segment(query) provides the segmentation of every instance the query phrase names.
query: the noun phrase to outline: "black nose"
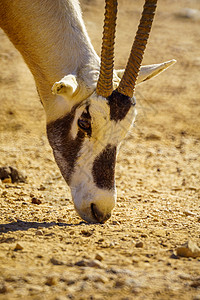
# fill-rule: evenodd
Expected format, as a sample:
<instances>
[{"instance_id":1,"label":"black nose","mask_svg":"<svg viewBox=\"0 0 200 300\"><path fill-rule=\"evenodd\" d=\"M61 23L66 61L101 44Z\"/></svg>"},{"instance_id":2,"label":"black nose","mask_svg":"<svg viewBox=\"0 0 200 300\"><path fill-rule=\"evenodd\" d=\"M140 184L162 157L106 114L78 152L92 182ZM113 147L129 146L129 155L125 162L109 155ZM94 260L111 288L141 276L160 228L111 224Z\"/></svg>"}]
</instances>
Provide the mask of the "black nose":
<instances>
[{"instance_id":1,"label":"black nose","mask_svg":"<svg viewBox=\"0 0 200 300\"><path fill-rule=\"evenodd\" d=\"M111 213L109 213L105 214L100 211L95 204L93 204L92 202L91 207L92 214L95 219L98 223L104 223L111 217Z\"/></svg>"}]
</instances>

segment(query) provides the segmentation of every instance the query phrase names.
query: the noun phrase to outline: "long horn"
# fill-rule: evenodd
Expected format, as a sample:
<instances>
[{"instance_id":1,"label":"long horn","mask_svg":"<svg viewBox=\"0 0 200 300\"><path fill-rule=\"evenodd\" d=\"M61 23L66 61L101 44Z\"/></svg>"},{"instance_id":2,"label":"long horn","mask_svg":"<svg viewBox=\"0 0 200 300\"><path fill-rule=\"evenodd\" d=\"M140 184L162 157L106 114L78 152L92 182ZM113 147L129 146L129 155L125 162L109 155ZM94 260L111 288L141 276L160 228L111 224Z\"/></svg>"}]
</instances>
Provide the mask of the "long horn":
<instances>
[{"instance_id":1,"label":"long horn","mask_svg":"<svg viewBox=\"0 0 200 300\"><path fill-rule=\"evenodd\" d=\"M152 24L156 8L157 2L157 0L146 0L143 9L142 15L138 29L136 35L131 51L127 65L124 74L120 83L117 89L118 92L127 96L132 97L133 95L137 78L140 68L148 39Z\"/></svg>"},{"instance_id":2,"label":"long horn","mask_svg":"<svg viewBox=\"0 0 200 300\"><path fill-rule=\"evenodd\" d=\"M97 83L97 87L96 91L98 95L100 95L104 97L108 97L112 93L113 89L113 75L114 53L114 46L115 30L116 26L117 6L117 0L106 0L105 13L104 26L103 37L101 55L101 62L100 73L99 78Z\"/></svg>"}]
</instances>

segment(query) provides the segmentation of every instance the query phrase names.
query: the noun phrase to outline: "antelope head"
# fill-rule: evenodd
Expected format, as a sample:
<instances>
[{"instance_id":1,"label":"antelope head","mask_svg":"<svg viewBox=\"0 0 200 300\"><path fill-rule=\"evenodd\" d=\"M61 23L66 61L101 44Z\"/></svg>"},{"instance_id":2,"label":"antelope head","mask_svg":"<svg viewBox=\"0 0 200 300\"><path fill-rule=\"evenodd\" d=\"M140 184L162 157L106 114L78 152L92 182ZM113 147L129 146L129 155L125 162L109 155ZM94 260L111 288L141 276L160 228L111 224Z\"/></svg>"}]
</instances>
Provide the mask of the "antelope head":
<instances>
[{"instance_id":1,"label":"antelope head","mask_svg":"<svg viewBox=\"0 0 200 300\"><path fill-rule=\"evenodd\" d=\"M81 85L77 77L72 75L67 75L60 81L54 84L53 89L53 93L63 98L70 103L70 110L64 117L60 118L55 121L48 124L47 129L48 137L53 150L56 161L64 178L70 187L75 208L79 215L85 220L89 222L104 222L111 216L111 212L114 207L116 199L115 176L115 166L117 153L121 142L125 137L129 129L133 123L136 115L134 91L136 83L143 81L157 74L173 63L173 61L157 65L140 68L144 52L151 27L156 7L157 0L146 0L140 22L125 71L113 71L115 26L116 22L117 6L117 0L106 0L106 6L99 78L95 90L89 93L89 89L85 88L83 93Z\"/></svg>"}]
</instances>

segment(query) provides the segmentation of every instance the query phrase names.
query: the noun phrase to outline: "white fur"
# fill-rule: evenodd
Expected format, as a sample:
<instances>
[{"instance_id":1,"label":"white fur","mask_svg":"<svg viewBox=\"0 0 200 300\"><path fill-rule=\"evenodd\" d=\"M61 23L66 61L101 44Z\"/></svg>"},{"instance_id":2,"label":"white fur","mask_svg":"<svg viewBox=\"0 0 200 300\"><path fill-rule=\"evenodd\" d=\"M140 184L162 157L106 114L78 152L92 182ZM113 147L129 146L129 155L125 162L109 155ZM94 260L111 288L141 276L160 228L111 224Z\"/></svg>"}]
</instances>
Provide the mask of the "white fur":
<instances>
[{"instance_id":1,"label":"white fur","mask_svg":"<svg viewBox=\"0 0 200 300\"><path fill-rule=\"evenodd\" d=\"M124 138L135 120L136 112L135 106L131 108L125 118L119 122L110 121L110 114L109 112L110 108L106 100L99 96L97 96L95 92L88 100L90 104L90 109L92 128L92 135L90 139L86 137L81 148L71 180L70 185L72 193L74 204L77 211L87 221L93 221L93 217L90 210L91 203L95 203L100 208L102 213L105 215L113 209L116 199L116 190L104 190L97 187L93 180L92 169L94 161L105 148L109 144L119 147L120 143ZM71 129L71 134L75 138L78 131L77 124L77 115ZM76 114L80 116L81 112L80 107Z\"/></svg>"}]
</instances>

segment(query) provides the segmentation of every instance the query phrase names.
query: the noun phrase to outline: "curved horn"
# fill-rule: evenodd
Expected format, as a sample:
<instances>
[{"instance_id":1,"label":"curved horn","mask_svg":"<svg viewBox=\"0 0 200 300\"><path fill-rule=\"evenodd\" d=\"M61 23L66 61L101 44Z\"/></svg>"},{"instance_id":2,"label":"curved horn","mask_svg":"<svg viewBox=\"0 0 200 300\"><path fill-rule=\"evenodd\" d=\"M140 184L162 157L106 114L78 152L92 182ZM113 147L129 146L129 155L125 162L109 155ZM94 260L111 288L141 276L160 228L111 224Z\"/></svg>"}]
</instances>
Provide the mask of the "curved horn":
<instances>
[{"instance_id":1,"label":"curved horn","mask_svg":"<svg viewBox=\"0 0 200 300\"><path fill-rule=\"evenodd\" d=\"M114 53L114 47L115 29L116 25L117 7L117 0L106 0L105 14L104 25L103 37L101 55L101 63L99 79L98 78L96 93L104 97L108 97L112 93L113 87L113 75Z\"/></svg>"},{"instance_id":2,"label":"curved horn","mask_svg":"<svg viewBox=\"0 0 200 300\"><path fill-rule=\"evenodd\" d=\"M144 6L141 19L131 51L127 65L124 74L120 83L117 89L118 92L127 96L132 97L133 95L137 78L140 68L144 53L148 39L152 24L156 8L157 2L157 0L146 0Z\"/></svg>"}]
</instances>

